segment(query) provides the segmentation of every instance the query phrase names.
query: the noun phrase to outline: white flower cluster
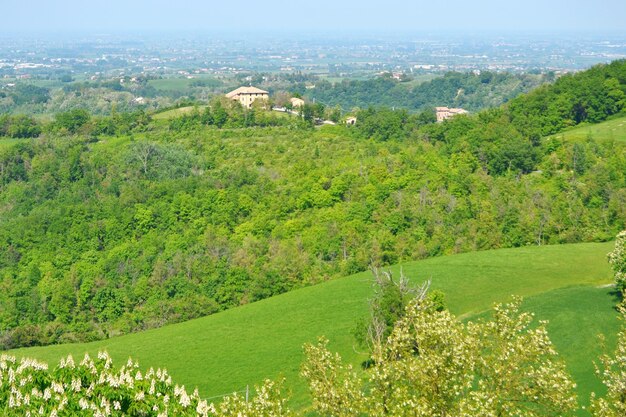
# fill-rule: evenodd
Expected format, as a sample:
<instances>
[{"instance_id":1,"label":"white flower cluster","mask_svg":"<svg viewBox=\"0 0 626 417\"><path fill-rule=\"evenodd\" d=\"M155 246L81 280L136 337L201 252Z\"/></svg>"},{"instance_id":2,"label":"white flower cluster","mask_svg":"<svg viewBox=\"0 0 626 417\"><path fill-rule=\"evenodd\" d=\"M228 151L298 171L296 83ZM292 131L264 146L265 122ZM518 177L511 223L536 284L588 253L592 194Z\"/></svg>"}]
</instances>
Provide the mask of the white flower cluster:
<instances>
[{"instance_id":1,"label":"white flower cluster","mask_svg":"<svg viewBox=\"0 0 626 417\"><path fill-rule=\"evenodd\" d=\"M236 395L226 399L220 407L201 399L197 389L188 394L184 386L174 385L171 377L166 370L150 368L145 374L140 371L138 364L130 359L119 370L114 370L112 358L105 352L99 352L95 361L87 353L77 366L71 355L62 359L54 370L49 371L47 364L30 359L22 359L19 363L14 356L0 355L0 408L3 417L59 416L64 415L98 417L138 415L169 417L222 417L241 416L254 417L258 416L277 417L289 415L277 384L268 381L257 390L258 394L249 403Z\"/></svg>"},{"instance_id":2,"label":"white flower cluster","mask_svg":"<svg viewBox=\"0 0 626 417\"><path fill-rule=\"evenodd\" d=\"M114 370L112 360L106 352L100 352L94 362L87 354L78 366L71 355L62 359L56 369L49 371L47 364L31 359L23 359L18 363L15 357L6 355L0 356L0 398L7 398L6 404L0 404L4 416L53 416L57 415L98 416L125 416L132 412L133 415L151 415L208 417L212 408L206 401L201 399L197 391L189 395L183 386L173 386L171 378L165 370L149 370L143 376L137 363L130 360L118 370Z\"/></svg>"},{"instance_id":3,"label":"white flower cluster","mask_svg":"<svg viewBox=\"0 0 626 417\"><path fill-rule=\"evenodd\" d=\"M532 326L533 315L519 311L521 300L517 299L511 304L495 306L493 320L463 324L446 311L438 311L426 300L418 300L409 305L405 316L396 323L390 337L374 348L366 382L341 361L339 356L328 351L325 339L316 345L305 345L306 360L302 368L302 375L308 380L314 399L314 406L323 415L345 417L358 415L408 417L453 416L473 417L478 416L517 416L534 417L572 414L577 405L574 390L575 386L550 341L544 323Z\"/></svg>"},{"instance_id":4,"label":"white flower cluster","mask_svg":"<svg viewBox=\"0 0 626 417\"><path fill-rule=\"evenodd\" d=\"M615 247L613 251L608 254L608 259L614 273L614 278L618 291L626 291L626 230L621 232L616 236Z\"/></svg>"},{"instance_id":5,"label":"white flower cluster","mask_svg":"<svg viewBox=\"0 0 626 417\"><path fill-rule=\"evenodd\" d=\"M624 300L620 306L622 325L621 331L618 335L617 346L612 356L604 355L600 358L601 366L596 366L596 373L606 387L608 393L603 397L597 397L592 393L591 410L594 416L601 417L622 417L626 416L626 300Z\"/></svg>"}]
</instances>

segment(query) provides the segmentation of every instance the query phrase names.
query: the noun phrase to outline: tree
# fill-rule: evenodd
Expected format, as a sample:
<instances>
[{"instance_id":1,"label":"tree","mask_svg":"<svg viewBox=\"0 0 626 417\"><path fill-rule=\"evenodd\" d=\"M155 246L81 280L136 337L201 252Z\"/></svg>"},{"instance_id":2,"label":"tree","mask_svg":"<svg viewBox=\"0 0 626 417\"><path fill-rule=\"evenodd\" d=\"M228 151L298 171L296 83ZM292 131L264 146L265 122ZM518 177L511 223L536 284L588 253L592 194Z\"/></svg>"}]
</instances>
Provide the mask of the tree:
<instances>
[{"instance_id":1,"label":"tree","mask_svg":"<svg viewBox=\"0 0 626 417\"><path fill-rule=\"evenodd\" d=\"M593 417L622 417L626 415L626 307L626 303L622 302L620 306L622 325L621 329L618 335L617 346L613 356L603 355L600 359L601 367L596 366L596 373L608 390L605 398L598 398L593 392L591 399L591 409Z\"/></svg>"},{"instance_id":2,"label":"tree","mask_svg":"<svg viewBox=\"0 0 626 417\"><path fill-rule=\"evenodd\" d=\"M304 121L310 124L313 124L315 116L316 110L311 104L305 104L300 107L299 112L300 115Z\"/></svg>"},{"instance_id":3,"label":"tree","mask_svg":"<svg viewBox=\"0 0 626 417\"><path fill-rule=\"evenodd\" d=\"M313 399L313 405L323 416L349 417L358 415L366 410L367 399L361 388L361 381L359 377L350 365L344 365L340 356L332 353L327 349L328 339L320 338L317 345L308 344L304 346L306 359L302 367L301 375L309 381L309 386Z\"/></svg>"},{"instance_id":4,"label":"tree","mask_svg":"<svg viewBox=\"0 0 626 417\"><path fill-rule=\"evenodd\" d=\"M0 136L6 136L16 138L30 138L39 136L41 132L41 127L37 121L30 116L24 115L16 115L14 116L4 115L0 117Z\"/></svg>"},{"instance_id":5,"label":"tree","mask_svg":"<svg viewBox=\"0 0 626 417\"><path fill-rule=\"evenodd\" d=\"M626 230L621 232L616 236L615 247L613 251L608 254L608 260L612 267L617 291L621 294L626 290Z\"/></svg>"},{"instance_id":6,"label":"tree","mask_svg":"<svg viewBox=\"0 0 626 417\"><path fill-rule=\"evenodd\" d=\"M34 85L30 84L18 84L15 88L11 95L15 104L19 105L26 104L39 104L46 103L50 98L49 89L42 87L38 87Z\"/></svg>"},{"instance_id":7,"label":"tree","mask_svg":"<svg viewBox=\"0 0 626 417\"><path fill-rule=\"evenodd\" d=\"M56 126L60 128L64 128L71 133L75 133L84 125L91 119L91 115L87 110L83 109L75 109L63 113L59 113L55 115L55 122Z\"/></svg>"},{"instance_id":8,"label":"tree","mask_svg":"<svg viewBox=\"0 0 626 417\"><path fill-rule=\"evenodd\" d=\"M229 116L222 103L221 100L218 99L213 101L211 109L213 122L216 126L220 128L224 126L227 121Z\"/></svg>"},{"instance_id":9,"label":"tree","mask_svg":"<svg viewBox=\"0 0 626 417\"><path fill-rule=\"evenodd\" d=\"M274 104L279 107L286 107L291 104L289 99L293 96L291 94L285 91L279 91L274 94Z\"/></svg>"},{"instance_id":10,"label":"tree","mask_svg":"<svg viewBox=\"0 0 626 417\"><path fill-rule=\"evenodd\" d=\"M191 167L191 162L190 155L178 145L173 145L163 144L156 142L143 140L132 143L129 147L127 154L127 159L129 167L133 168L139 172L143 178L147 179L156 180L168 178L180 178L188 175Z\"/></svg>"},{"instance_id":11,"label":"tree","mask_svg":"<svg viewBox=\"0 0 626 417\"><path fill-rule=\"evenodd\" d=\"M405 316L397 322L391 335L374 349L373 364L366 376L367 381L363 384L351 367L343 364L339 356L328 352L324 338L316 345L305 345L306 358L301 373L309 382L316 409L324 416L342 416L363 414L370 416L504 416L561 416L572 415L577 405L573 391L575 386L565 369L549 339L543 322L536 327L532 325L533 315L520 312L520 298L507 305L497 305L494 309L494 319L464 324L445 310L437 311L428 299L418 299L409 304Z\"/></svg>"},{"instance_id":12,"label":"tree","mask_svg":"<svg viewBox=\"0 0 626 417\"><path fill-rule=\"evenodd\" d=\"M130 154L132 159L137 162L143 175L147 177L154 161L154 160L158 158L158 145L152 142L145 141L141 141L132 145Z\"/></svg>"},{"instance_id":13,"label":"tree","mask_svg":"<svg viewBox=\"0 0 626 417\"><path fill-rule=\"evenodd\" d=\"M376 346L381 344L391 333L396 322L405 315L407 305L413 300L420 300L426 297L430 284L429 280L418 287L412 286L401 269L398 281L394 279L391 271L385 271L380 268L370 266L374 279L374 294L369 303L370 315L368 320L359 322L355 331L355 335L359 344L366 346L371 350Z\"/></svg>"},{"instance_id":14,"label":"tree","mask_svg":"<svg viewBox=\"0 0 626 417\"><path fill-rule=\"evenodd\" d=\"M327 109L326 110L325 118L336 123L339 123L342 114L342 110L340 105L335 105L337 106L325 108Z\"/></svg>"},{"instance_id":15,"label":"tree","mask_svg":"<svg viewBox=\"0 0 626 417\"><path fill-rule=\"evenodd\" d=\"M575 385L566 370L564 362L560 359L548 336L545 322L539 322L539 326L533 327L533 314L520 311L521 299L517 298L509 305L496 305L493 310L494 318L476 325L469 325L468 329L478 342L475 371L476 388L471 390L465 409L465 415L519 416L560 416L571 415L578 406L574 392Z\"/></svg>"}]
</instances>

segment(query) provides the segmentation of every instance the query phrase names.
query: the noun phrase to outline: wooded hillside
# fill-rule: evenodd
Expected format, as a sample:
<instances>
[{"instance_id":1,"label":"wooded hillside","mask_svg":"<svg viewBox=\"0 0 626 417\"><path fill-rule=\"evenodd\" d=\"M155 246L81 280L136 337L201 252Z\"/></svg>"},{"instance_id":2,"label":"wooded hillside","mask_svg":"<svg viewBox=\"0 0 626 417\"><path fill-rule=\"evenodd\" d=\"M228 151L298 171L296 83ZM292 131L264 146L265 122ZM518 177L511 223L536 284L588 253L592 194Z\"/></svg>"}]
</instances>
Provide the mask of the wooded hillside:
<instances>
[{"instance_id":1,"label":"wooded hillside","mask_svg":"<svg viewBox=\"0 0 626 417\"><path fill-rule=\"evenodd\" d=\"M0 306L1 346L10 347L95 339L189 319L335 277L366 269L371 264L385 265L411 259L492 248L608 240L624 227L626 215L626 151L622 143L591 138L575 143L542 137L581 122L596 122L623 111L626 86L626 62L621 61L566 78L513 101L508 106L436 124L399 110L372 109L360 112L355 128L341 126L313 129L299 122L272 127L238 127L229 114L221 128L200 113L190 116L193 123L152 122L141 115L129 118L125 129L108 135L96 129L114 118L89 119L72 131L56 122L43 126L44 135L0 148Z\"/></svg>"}]
</instances>

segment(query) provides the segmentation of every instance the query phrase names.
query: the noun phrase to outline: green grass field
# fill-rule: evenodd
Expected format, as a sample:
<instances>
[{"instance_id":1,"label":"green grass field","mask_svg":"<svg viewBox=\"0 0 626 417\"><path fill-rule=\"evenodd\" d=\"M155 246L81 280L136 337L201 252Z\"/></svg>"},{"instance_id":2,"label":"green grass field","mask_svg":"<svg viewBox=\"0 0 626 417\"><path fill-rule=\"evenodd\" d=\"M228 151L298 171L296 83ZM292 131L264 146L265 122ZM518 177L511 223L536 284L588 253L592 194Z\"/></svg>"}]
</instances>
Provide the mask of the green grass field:
<instances>
[{"instance_id":1,"label":"green grass field","mask_svg":"<svg viewBox=\"0 0 626 417\"><path fill-rule=\"evenodd\" d=\"M21 356L35 357L53 363L68 353L78 356L106 349L120 365L128 356L138 359L143 366L166 367L176 381L189 388L198 387L203 396L212 397L243 389L266 378L285 377L292 394L294 407L304 407L308 401L305 385L298 376L303 343L315 341L322 334L331 340L330 346L356 365L365 357L354 350L351 332L357 319L365 314L372 287L370 273L362 273L292 292L203 318L144 332L92 343L20 349L11 353ZM478 252L430 259L403 264L403 271L416 282L431 279L433 288L445 291L450 311L467 319L486 311L494 302L505 301L513 294L529 297L526 305L540 317L552 320L550 327L554 340L580 384L582 394L587 397L589 389L597 387L591 371L591 361L597 356L596 333L603 332L614 335L617 330L616 312L611 307L616 303L606 288L596 288L612 281L605 254L612 249L612 243L585 244L535 247ZM397 266L391 269L398 275Z\"/></svg>"},{"instance_id":2,"label":"green grass field","mask_svg":"<svg viewBox=\"0 0 626 417\"><path fill-rule=\"evenodd\" d=\"M614 140L620 142L626 142L626 116L624 116L596 124L583 124L568 130L553 135L553 137L571 141L583 141L591 138L595 140Z\"/></svg>"},{"instance_id":3,"label":"green grass field","mask_svg":"<svg viewBox=\"0 0 626 417\"><path fill-rule=\"evenodd\" d=\"M616 342L616 337L620 324L615 307L617 300L612 288L584 287L572 287L550 291L542 295L528 298L523 307L529 311L535 312L538 319L549 321L548 328L550 336L566 363L569 371L577 383L580 403L588 406L590 392L605 393L604 387L595 375L593 361L597 362L600 355L606 352L598 336L602 334L606 336L606 347L612 352Z\"/></svg>"},{"instance_id":4,"label":"green grass field","mask_svg":"<svg viewBox=\"0 0 626 417\"><path fill-rule=\"evenodd\" d=\"M196 108L201 111L208 106L185 106L187 107L182 107L164 111L152 115L153 120L168 120L173 118L182 116L182 115L190 113Z\"/></svg>"},{"instance_id":5,"label":"green grass field","mask_svg":"<svg viewBox=\"0 0 626 417\"><path fill-rule=\"evenodd\" d=\"M604 394L604 387L594 373L594 364L601 354L612 352L616 342L616 337L620 325L615 307L618 301L617 297L612 287L600 286L574 286L557 289L525 299L522 309L534 313L537 320L547 320L549 336L567 365L568 370L578 385L579 404L586 406L589 404L590 392ZM472 320L485 317L490 314L487 312L466 318ZM606 335L605 346L601 343L599 335ZM589 414L581 411L577 414L584 416Z\"/></svg>"}]
</instances>

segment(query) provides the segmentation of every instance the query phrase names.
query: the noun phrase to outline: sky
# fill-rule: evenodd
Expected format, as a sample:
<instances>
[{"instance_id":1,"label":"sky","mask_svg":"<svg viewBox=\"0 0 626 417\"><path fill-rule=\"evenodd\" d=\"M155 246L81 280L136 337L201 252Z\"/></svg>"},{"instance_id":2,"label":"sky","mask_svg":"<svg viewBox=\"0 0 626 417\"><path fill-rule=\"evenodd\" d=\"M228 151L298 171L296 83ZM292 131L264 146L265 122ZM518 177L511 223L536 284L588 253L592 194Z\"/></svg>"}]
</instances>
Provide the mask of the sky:
<instances>
[{"instance_id":1,"label":"sky","mask_svg":"<svg viewBox=\"0 0 626 417\"><path fill-rule=\"evenodd\" d=\"M175 31L322 31L349 31L354 30L384 32L422 31L471 31L594 32L611 31L626 32L626 0L412 0L217 0L0 0L0 12L3 16L0 33L72 32Z\"/></svg>"}]
</instances>

